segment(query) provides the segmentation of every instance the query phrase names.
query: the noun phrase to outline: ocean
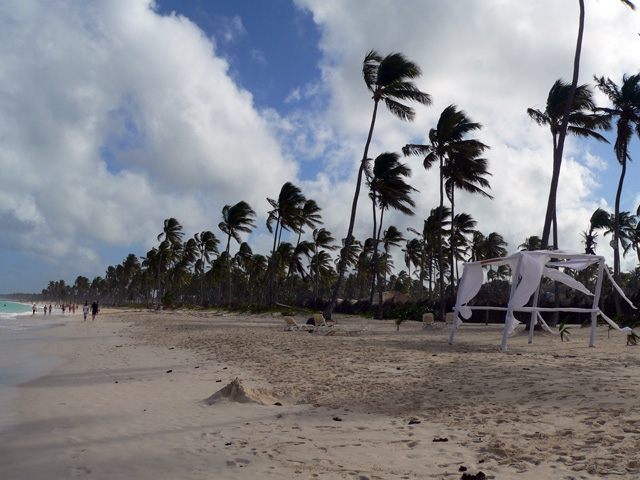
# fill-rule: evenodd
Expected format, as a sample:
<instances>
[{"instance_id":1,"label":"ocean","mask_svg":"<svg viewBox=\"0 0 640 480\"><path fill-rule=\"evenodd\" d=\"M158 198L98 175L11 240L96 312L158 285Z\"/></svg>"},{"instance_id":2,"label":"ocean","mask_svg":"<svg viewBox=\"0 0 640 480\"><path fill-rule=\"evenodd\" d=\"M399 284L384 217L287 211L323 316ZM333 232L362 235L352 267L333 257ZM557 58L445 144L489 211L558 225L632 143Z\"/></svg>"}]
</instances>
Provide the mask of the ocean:
<instances>
[{"instance_id":1,"label":"ocean","mask_svg":"<svg viewBox=\"0 0 640 480\"><path fill-rule=\"evenodd\" d=\"M36 379L45 375L63 363L64 359L38 354L36 345L41 342L43 337L38 331L47 328L64 324L65 320L59 309L52 309L52 316L44 316L43 305L37 305L37 314L32 316L32 305L24 304L0 299L0 438L4 430L16 420L14 404L19 400L19 385Z\"/></svg>"}]
</instances>

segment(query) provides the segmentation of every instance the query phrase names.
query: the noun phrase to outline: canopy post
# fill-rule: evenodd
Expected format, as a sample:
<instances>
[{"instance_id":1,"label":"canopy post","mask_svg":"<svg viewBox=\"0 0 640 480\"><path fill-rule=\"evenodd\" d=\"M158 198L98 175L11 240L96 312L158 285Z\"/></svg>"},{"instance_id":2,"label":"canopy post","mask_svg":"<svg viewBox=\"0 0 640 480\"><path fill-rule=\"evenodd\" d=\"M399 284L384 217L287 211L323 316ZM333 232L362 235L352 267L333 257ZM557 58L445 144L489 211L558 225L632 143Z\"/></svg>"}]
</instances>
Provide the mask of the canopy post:
<instances>
[{"instance_id":1,"label":"canopy post","mask_svg":"<svg viewBox=\"0 0 640 480\"><path fill-rule=\"evenodd\" d=\"M598 308L602 285L604 264L604 259L605 258L601 257L598 263L598 277L594 294L592 309L597 310ZM598 311L592 311L591 316L591 327L590 340L589 347L595 347L595 335L596 331Z\"/></svg>"},{"instance_id":2,"label":"canopy post","mask_svg":"<svg viewBox=\"0 0 640 480\"><path fill-rule=\"evenodd\" d=\"M529 327L529 332L528 343L532 345L533 337L534 327L536 323L537 311L533 311L531 315ZM539 294L541 288L539 283L534 295L533 306L536 307L538 306Z\"/></svg>"},{"instance_id":3,"label":"canopy post","mask_svg":"<svg viewBox=\"0 0 640 480\"><path fill-rule=\"evenodd\" d=\"M512 283L507 311L505 318L505 322L502 343L500 348L502 352L507 350L507 344L509 324L509 319L512 314L513 316L513 306L511 300L517 287L519 279L521 266L522 262L522 256L519 256L515 271L512 276Z\"/></svg>"},{"instance_id":4,"label":"canopy post","mask_svg":"<svg viewBox=\"0 0 640 480\"><path fill-rule=\"evenodd\" d=\"M454 336L455 336L456 324L458 316L458 305L456 301L456 304L454 308L454 315L451 330L450 338L448 343L451 345L453 344Z\"/></svg>"}]
</instances>

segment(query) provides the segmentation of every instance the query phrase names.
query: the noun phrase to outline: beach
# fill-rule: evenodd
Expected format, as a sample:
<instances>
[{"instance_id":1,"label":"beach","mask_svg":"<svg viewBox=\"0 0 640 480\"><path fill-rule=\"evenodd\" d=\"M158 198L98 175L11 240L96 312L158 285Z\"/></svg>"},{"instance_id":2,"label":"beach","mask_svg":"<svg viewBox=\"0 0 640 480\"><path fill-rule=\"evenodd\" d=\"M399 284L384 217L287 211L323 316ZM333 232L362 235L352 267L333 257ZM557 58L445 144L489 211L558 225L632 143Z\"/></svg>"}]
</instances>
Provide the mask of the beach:
<instances>
[{"instance_id":1,"label":"beach","mask_svg":"<svg viewBox=\"0 0 640 480\"><path fill-rule=\"evenodd\" d=\"M521 327L509 339L508 352L499 351L503 326L465 324L457 331L455 344L448 345L450 326L423 327L417 322L404 322L397 333L395 322L338 316L340 323L365 329L360 336L326 336L286 330L282 316L211 312L103 310L95 322L83 322L81 314L66 320L65 325L38 332L41 339L27 346L38 354L64 360L44 376L20 385L12 423L0 436L0 477L21 480L86 477L100 479L231 479L264 478L343 479L482 478L556 479L640 478L640 407L637 402L640 347L626 346L625 336L598 326L595 348L589 348L589 330L571 326L571 342L561 342L559 336L537 332L531 345ZM306 315L295 319L304 324Z\"/></svg>"}]
</instances>

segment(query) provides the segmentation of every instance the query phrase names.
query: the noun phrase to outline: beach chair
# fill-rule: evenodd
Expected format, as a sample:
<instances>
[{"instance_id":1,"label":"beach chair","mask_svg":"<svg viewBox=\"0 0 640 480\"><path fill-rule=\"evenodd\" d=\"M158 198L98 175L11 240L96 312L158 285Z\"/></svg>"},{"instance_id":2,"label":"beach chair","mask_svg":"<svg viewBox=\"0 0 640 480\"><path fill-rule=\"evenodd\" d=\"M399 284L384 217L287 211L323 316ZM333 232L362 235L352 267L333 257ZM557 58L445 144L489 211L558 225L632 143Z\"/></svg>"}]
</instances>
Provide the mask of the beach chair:
<instances>
[{"instance_id":1,"label":"beach chair","mask_svg":"<svg viewBox=\"0 0 640 480\"><path fill-rule=\"evenodd\" d=\"M322 327L328 326L332 326L336 325L336 323L331 321L327 322L322 313L317 313L312 316L316 326L324 326Z\"/></svg>"},{"instance_id":2,"label":"beach chair","mask_svg":"<svg viewBox=\"0 0 640 480\"><path fill-rule=\"evenodd\" d=\"M435 326L435 321L433 313L426 313L422 315L422 328L433 327Z\"/></svg>"},{"instance_id":3,"label":"beach chair","mask_svg":"<svg viewBox=\"0 0 640 480\"><path fill-rule=\"evenodd\" d=\"M289 316L283 317L286 324L284 330L287 331L311 331L315 328L313 325L303 324L298 324L293 318Z\"/></svg>"},{"instance_id":4,"label":"beach chair","mask_svg":"<svg viewBox=\"0 0 640 480\"><path fill-rule=\"evenodd\" d=\"M365 330L365 327L354 326L350 326L343 324L335 324L331 325L322 325L315 328L313 332L318 335L327 336L339 335L341 334L347 336L359 336L361 332Z\"/></svg>"},{"instance_id":5,"label":"beach chair","mask_svg":"<svg viewBox=\"0 0 640 480\"><path fill-rule=\"evenodd\" d=\"M445 315L445 325L449 325L448 324L452 325L453 323L454 316L454 312L447 312Z\"/></svg>"}]
</instances>

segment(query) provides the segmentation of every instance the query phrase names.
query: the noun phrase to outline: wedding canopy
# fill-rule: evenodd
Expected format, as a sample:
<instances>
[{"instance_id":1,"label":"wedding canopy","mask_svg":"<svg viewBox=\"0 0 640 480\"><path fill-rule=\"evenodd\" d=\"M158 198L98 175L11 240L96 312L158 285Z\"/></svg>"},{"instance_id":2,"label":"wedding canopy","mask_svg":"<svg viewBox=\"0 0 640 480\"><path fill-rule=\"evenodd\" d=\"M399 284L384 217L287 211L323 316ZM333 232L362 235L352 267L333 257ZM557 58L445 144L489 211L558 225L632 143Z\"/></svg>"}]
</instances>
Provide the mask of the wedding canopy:
<instances>
[{"instance_id":1,"label":"wedding canopy","mask_svg":"<svg viewBox=\"0 0 640 480\"><path fill-rule=\"evenodd\" d=\"M633 332L629 327L621 328L604 314L598 307L602 285L603 275L607 274L615 289L635 309L622 290L614 281L604 263L604 257L563 251L524 251L505 257L465 263L454 310L454 318L449 343L453 344L456 328L464 322L459 318L470 319L473 310L499 310L506 311L505 322L501 350L506 350L508 337L520 322L514 316L514 312L531 312L529 342L532 343L533 327L538 323L551 332L539 312L557 312L591 313L591 325L590 346L595 346L595 332L598 314L614 328L629 335ZM511 266L512 282L508 307L474 306L467 305L479 291L484 279L483 267L506 265ZM593 298L591 308L544 308L538 306L539 285L543 277L560 282ZM598 264L598 277L593 293L580 282L557 268L580 270ZM533 297L533 306L525 306Z\"/></svg>"}]
</instances>

